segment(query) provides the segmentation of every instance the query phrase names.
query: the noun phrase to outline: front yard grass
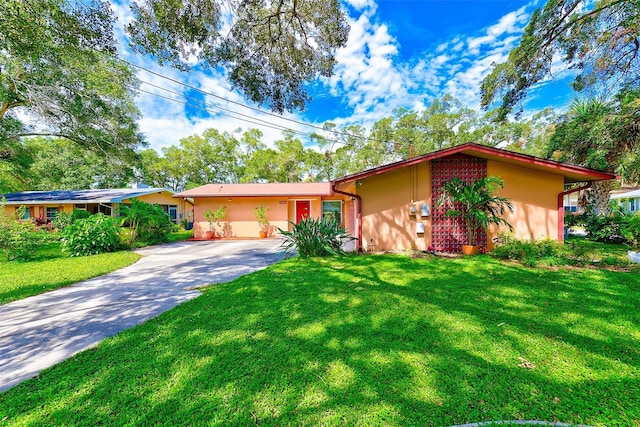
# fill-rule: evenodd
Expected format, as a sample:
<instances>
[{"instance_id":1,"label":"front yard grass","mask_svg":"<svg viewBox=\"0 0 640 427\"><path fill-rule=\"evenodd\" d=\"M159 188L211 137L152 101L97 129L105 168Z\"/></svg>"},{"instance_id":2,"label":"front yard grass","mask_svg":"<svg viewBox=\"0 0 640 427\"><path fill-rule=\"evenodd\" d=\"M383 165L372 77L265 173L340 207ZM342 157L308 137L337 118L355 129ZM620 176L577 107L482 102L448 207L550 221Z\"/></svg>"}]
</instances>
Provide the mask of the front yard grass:
<instances>
[{"instance_id":1,"label":"front yard grass","mask_svg":"<svg viewBox=\"0 0 640 427\"><path fill-rule=\"evenodd\" d=\"M77 282L108 273L132 264L139 259L140 255L128 251L118 252L82 257L67 257L60 252L60 243L56 242L39 248L33 261L11 261L1 260L0 267L0 304L3 304L66 286Z\"/></svg>"},{"instance_id":2,"label":"front yard grass","mask_svg":"<svg viewBox=\"0 0 640 427\"><path fill-rule=\"evenodd\" d=\"M599 270L547 270L502 263L487 256L453 259L377 255L327 259L291 259L234 281L209 287L203 295L138 327L122 333L0 395L0 423L10 426L93 425L171 425L246 426L281 425L444 426L492 420L542 420L607 427L640 426L640 274Z\"/></svg>"}]
</instances>

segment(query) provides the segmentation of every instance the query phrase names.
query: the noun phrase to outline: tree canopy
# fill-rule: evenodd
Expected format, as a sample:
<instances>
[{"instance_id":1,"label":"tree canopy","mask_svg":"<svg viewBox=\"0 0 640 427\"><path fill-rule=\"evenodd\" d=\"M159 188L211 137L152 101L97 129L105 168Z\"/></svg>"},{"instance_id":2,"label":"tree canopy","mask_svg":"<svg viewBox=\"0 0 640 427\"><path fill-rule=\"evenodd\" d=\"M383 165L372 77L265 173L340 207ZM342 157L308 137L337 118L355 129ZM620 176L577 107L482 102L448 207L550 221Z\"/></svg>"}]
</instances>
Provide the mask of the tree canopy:
<instances>
[{"instance_id":1,"label":"tree canopy","mask_svg":"<svg viewBox=\"0 0 640 427\"><path fill-rule=\"evenodd\" d=\"M66 138L83 147L113 152L133 149L143 140L136 125L138 111L132 98L138 85L133 71L116 57L113 35L113 19L108 3L96 0L80 2L57 0L4 0L0 5L0 95L0 158L10 160L20 145L21 138L28 136L52 136Z\"/></svg>"},{"instance_id":2,"label":"tree canopy","mask_svg":"<svg viewBox=\"0 0 640 427\"><path fill-rule=\"evenodd\" d=\"M262 133L256 129L232 132L222 132L212 129L181 139L179 145L162 148L162 153L149 149L141 152L142 164L139 169L138 180L150 185L170 188L177 191L213 182L282 182L325 181L399 160L472 141L492 146L500 145L515 151L541 156L553 131L555 114L548 109L529 119L516 122L494 122L492 113L484 114L465 108L454 98L447 96L432 101L423 111L397 110L392 116L380 119L368 129L358 125L338 126L329 122L324 125L325 131L312 134L309 139L316 148L311 148L292 132L286 132L270 146L262 141Z\"/></svg>"},{"instance_id":3,"label":"tree canopy","mask_svg":"<svg viewBox=\"0 0 640 427\"><path fill-rule=\"evenodd\" d=\"M557 127L555 132L549 142L545 155L556 160L619 174L626 182L638 182L640 178L640 90L623 90L612 100L589 99L582 101L574 101L571 107ZM590 203L600 214L608 211L609 192L614 184L610 181L593 183Z\"/></svg>"},{"instance_id":4,"label":"tree canopy","mask_svg":"<svg viewBox=\"0 0 640 427\"><path fill-rule=\"evenodd\" d=\"M562 59L568 66L577 72L572 86L578 91L599 84L605 85L607 92L616 92L615 88L638 83L637 78L640 71L640 0L599 0L592 2L581 0L548 0L543 8L533 13L518 45L509 54L507 62L495 65L492 71L481 83L482 107L490 107L499 98L498 119L504 119L526 95L533 85L551 76L555 59Z\"/></svg>"},{"instance_id":5,"label":"tree canopy","mask_svg":"<svg viewBox=\"0 0 640 427\"><path fill-rule=\"evenodd\" d=\"M224 66L227 70L230 83L253 101L267 105L276 112L290 111L303 108L310 97L304 85L319 75L331 76L335 63L335 50L346 44L349 30L346 16L338 0L319 0L311 1L283 0L264 2L245 0L229 2L222 0L135 0L132 7L135 18L127 27L133 46L137 51L153 55L159 63L172 65L186 71L195 61L210 67Z\"/></svg>"}]
</instances>

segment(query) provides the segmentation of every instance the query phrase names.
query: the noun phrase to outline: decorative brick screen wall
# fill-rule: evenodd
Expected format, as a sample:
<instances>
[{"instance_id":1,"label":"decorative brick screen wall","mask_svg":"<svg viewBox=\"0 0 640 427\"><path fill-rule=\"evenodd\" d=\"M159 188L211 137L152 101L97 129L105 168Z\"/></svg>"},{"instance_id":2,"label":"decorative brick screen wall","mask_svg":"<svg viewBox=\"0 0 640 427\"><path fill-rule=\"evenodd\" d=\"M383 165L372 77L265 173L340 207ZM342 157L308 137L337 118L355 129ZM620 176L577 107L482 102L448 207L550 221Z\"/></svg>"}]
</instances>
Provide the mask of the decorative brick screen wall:
<instances>
[{"instance_id":1,"label":"decorative brick screen wall","mask_svg":"<svg viewBox=\"0 0 640 427\"><path fill-rule=\"evenodd\" d=\"M486 177L487 171L487 164L485 159L477 158L461 154L456 154L451 156L432 161L432 245L436 251L451 252L460 252L463 244L467 244L467 235L463 218L459 217L449 217L444 214L450 208L446 203L438 208L437 203L442 195L442 186L456 176L465 182L471 182L477 178ZM476 245L486 246L486 233L482 230L477 230Z\"/></svg>"}]
</instances>

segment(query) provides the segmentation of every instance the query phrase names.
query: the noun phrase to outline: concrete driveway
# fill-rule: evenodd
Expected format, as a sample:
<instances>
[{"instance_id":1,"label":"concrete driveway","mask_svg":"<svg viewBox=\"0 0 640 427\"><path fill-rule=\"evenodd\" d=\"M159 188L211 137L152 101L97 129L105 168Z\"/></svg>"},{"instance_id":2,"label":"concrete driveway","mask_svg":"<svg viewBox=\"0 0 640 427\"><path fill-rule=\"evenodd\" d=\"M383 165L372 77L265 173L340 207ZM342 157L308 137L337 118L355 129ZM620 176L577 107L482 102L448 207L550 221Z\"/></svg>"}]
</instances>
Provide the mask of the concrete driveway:
<instances>
[{"instance_id":1,"label":"concrete driveway","mask_svg":"<svg viewBox=\"0 0 640 427\"><path fill-rule=\"evenodd\" d=\"M284 258L277 239L260 240L181 242L145 248L136 251L145 256L135 264L115 272L60 289L0 306L0 392L36 375L42 370L68 358L78 352L93 346L103 339L154 317L201 294L194 288L207 284L227 281L265 267Z\"/></svg>"}]
</instances>

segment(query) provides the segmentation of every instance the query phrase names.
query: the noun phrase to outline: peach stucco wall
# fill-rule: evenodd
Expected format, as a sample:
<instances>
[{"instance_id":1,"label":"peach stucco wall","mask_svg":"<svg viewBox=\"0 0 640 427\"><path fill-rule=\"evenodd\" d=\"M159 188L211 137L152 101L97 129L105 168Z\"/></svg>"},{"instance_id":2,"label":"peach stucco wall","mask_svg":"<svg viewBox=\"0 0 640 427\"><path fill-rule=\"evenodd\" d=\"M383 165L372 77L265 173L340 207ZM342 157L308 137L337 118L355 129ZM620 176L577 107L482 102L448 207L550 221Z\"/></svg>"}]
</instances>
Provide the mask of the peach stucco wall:
<instances>
[{"instance_id":1,"label":"peach stucco wall","mask_svg":"<svg viewBox=\"0 0 640 427\"><path fill-rule=\"evenodd\" d=\"M420 204L427 203L431 208L431 179L430 164L427 162L411 168L407 167L360 180L353 190L362 197L362 221L363 247L365 251L372 242L375 250L400 250L407 249L426 250L431 244L431 216L420 217ZM487 174L500 176L505 181L505 187L496 193L507 198L514 204L514 214L507 213L506 218L514 228L513 234L518 238L530 240L545 237L558 239L557 195L564 189L564 180L561 175L533 170L519 166L489 160L487 164ZM487 242L489 251L493 248L493 238L506 228L493 227L488 231ZM425 225L425 234L416 234L416 225L419 221ZM417 216L410 215L409 210L412 203L416 204Z\"/></svg>"},{"instance_id":2,"label":"peach stucco wall","mask_svg":"<svg viewBox=\"0 0 640 427\"><path fill-rule=\"evenodd\" d=\"M558 227L557 198L564 188L564 179L561 175L543 172L495 161L488 161L486 174L500 176L505 183L504 188L495 193L509 199L514 205L514 214L508 213L505 217L512 224L515 237L522 239L533 240L546 237L556 240L558 239ZM492 240L501 231L493 227L488 234L488 246L490 251L493 246Z\"/></svg>"},{"instance_id":3,"label":"peach stucco wall","mask_svg":"<svg viewBox=\"0 0 640 427\"><path fill-rule=\"evenodd\" d=\"M426 250L431 242L431 224L430 217L420 217L420 205L424 203L431 204L431 180L430 167L428 162L411 167L407 167L376 176L369 177L362 180L356 186L356 191L362 198L362 228L363 248L367 250L373 242L375 250L398 250L407 249ZM416 225L419 221L425 225L425 234L416 234ZM411 203L416 203L417 211L417 216L410 215L410 207Z\"/></svg>"},{"instance_id":4,"label":"peach stucco wall","mask_svg":"<svg viewBox=\"0 0 640 427\"><path fill-rule=\"evenodd\" d=\"M322 214L322 200L343 200L337 196L321 198L317 196L312 197L296 196L294 197L242 197L196 198L194 209L194 237L203 238L205 233L210 228L204 213L210 208L215 211L221 205L227 206L225 219L221 223L221 227L215 229L225 237L243 237L258 238L260 229L253 213L254 209L261 205L270 208L267 214L270 224L270 236L278 235L278 228L285 230L291 230L291 222L295 221L295 205L297 200L310 200L310 215L315 218L319 218ZM347 208L343 207L343 218Z\"/></svg>"},{"instance_id":5,"label":"peach stucco wall","mask_svg":"<svg viewBox=\"0 0 640 427\"><path fill-rule=\"evenodd\" d=\"M194 237L203 238L205 232L209 230L209 224L204 214L209 209L215 210L222 205L227 206L225 219L220 222L223 228L223 236L228 237L259 237L259 226L253 213L254 209L261 205L269 208L267 215L270 225L272 235L276 232L278 227L287 229L288 209L289 202L285 197L267 197L263 198L253 197L236 197L229 200L225 198L199 198L195 200L194 213Z\"/></svg>"}]
</instances>

